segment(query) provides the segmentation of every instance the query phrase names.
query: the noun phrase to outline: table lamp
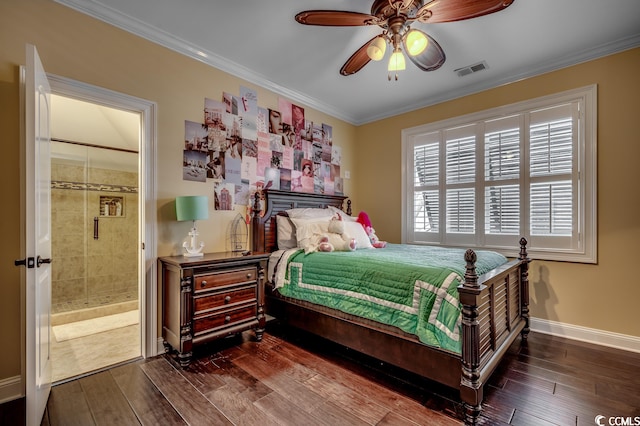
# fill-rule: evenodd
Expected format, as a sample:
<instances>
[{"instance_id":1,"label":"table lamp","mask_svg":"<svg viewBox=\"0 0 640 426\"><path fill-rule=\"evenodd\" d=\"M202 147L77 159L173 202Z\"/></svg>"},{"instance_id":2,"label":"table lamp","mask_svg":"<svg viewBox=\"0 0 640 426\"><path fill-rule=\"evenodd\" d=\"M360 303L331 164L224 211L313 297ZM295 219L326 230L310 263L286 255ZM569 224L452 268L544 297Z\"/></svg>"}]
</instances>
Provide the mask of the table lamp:
<instances>
[{"instance_id":1,"label":"table lamp","mask_svg":"<svg viewBox=\"0 0 640 426\"><path fill-rule=\"evenodd\" d=\"M199 257L203 256L202 250L205 244L201 241L198 247L196 242L198 233L196 227L196 220L208 219L208 196L181 196L176 198L175 202L176 206L176 216L178 221L185 221L189 220L193 221L193 226L189 234L190 240L189 245L186 241L182 244L186 251L184 254L185 257Z\"/></svg>"}]
</instances>

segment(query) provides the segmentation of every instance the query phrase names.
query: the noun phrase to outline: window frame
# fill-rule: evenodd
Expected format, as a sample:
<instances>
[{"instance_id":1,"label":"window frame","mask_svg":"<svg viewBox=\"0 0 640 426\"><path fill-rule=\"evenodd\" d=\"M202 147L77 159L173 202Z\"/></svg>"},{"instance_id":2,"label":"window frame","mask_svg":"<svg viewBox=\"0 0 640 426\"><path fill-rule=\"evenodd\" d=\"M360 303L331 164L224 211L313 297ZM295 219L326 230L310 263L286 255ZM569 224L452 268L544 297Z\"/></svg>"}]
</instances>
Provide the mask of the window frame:
<instances>
[{"instance_id":1,"label":"window frame","mask_svg":"<svg viewBox=\"0 0 640 426\"><path fill-rule=\"evenodd\" d=\"M512 258L518 255L518 240L523 235L529 242L528 252L531 259L538 259L587 263L597 263L597 86L596 84L554 94L401 130L402 150L402 198L402 244L436 245L494 250ZM574 122L573 133L577 138L573 160L575 171L573 194L577 200L573 214L574 227L571 237L552 237L531 235L529 200L533 180L529 174L529 149L523 150L525 144L529 144L530 130L529 113L573 102L578 109L577 118ZM520 175L518 181L520 192L520 235L498 235L485 233L485 189L487 185L485 178L485 123L513 116L519 116L520 136ZM446 190L448 186L446 179L446 131L476 127L475 214L475 234L447 234L446 201ZM438 143L439 155L439 214L438 223L439 232L414 232L414 197L420 185L415 183L414 146L420 146L425 143ZM571 238L571 247L560 248L553 243L561 238Z\"/></svg>"}]
</instances>

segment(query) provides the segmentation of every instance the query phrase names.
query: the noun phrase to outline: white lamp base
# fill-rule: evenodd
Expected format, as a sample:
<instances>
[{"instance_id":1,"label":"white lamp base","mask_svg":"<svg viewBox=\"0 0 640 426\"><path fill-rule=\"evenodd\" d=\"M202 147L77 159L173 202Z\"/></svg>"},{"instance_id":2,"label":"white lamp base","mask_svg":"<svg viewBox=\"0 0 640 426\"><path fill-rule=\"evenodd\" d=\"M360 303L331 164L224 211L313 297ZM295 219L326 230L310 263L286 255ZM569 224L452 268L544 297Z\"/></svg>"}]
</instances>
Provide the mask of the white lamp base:
<instances>
[{"instance_id":1,"label":"white lamp base","mask_svg":"<svg viewBox=\"0 0 640 426\"><path fill-rule=\"evenodd\" d=\"M183 243L183 248L187 251L182 255L185 257L201 257L205 254L202 251L204 247L204 242L200 242L199 246L196 246L196 241L198 233L195 224L194 220L194 226L189 233L190 241L189 245L186 241Z\"/></svg>"},{"instance_id":2,"label":"white lamp base","mask_svg":"<svg viewBox=\"0 0 640 426\"><path fill-rule=\"evenodd\" d=\"M199 257L203 257L204 255L204 253L200 252L196 253L192 253L188 252L183 254L184 257L192 258Z\"/></svg>"}]
</instances>

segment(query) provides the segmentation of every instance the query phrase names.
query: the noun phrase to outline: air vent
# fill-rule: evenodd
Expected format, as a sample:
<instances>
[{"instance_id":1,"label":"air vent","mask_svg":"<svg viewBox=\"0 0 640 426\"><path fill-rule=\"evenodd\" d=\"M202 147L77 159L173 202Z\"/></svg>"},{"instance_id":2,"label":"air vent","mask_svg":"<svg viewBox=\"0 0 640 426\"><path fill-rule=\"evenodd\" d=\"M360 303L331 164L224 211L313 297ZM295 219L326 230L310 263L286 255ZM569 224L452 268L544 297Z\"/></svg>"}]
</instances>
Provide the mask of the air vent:
<instances>
[{"instance_id":1,"label":"air vent","mask_svg":"<svg viewBox=\"0 0 640 426\"><path fill-rule=\"evenodd\" d=\"M482 62L461 68L454 70L454 72L456 72L459 77L463 77L470 74L478 72L484 70L488 68L486 61L482 61Z\"/></svg>"}]
</instances>

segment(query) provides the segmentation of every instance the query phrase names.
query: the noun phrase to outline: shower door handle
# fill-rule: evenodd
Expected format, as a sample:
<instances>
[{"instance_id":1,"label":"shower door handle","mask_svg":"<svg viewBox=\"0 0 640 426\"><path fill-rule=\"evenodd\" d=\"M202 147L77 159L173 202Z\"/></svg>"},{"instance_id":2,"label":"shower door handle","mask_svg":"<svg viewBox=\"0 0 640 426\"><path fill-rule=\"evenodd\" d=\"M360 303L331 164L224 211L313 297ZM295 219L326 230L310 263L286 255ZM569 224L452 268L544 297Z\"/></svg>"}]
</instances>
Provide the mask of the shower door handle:
<instances>
[{"instance_id":1,"label":"shower door handle","mask_svg":"<svg viewBox=\"0 0 640 426\"><path fill-rule=\"evenodd\" d=\"M42 257L38 255L36 261L37 267L41 267L42 264L50 264L52 263L52 259L50 258L42 258Z\"/></svg>"},{"instance_id":2,"label":"shower door handle","mask_svg":"<svg viewBox=\"0 0 640 426\"><path fill-rule=\"evenodd\" d=\"M99 219L98 217L94 217L94 234L93 238L96 240L100 239L99 238Z\"/></svg>"}]
</instances>

